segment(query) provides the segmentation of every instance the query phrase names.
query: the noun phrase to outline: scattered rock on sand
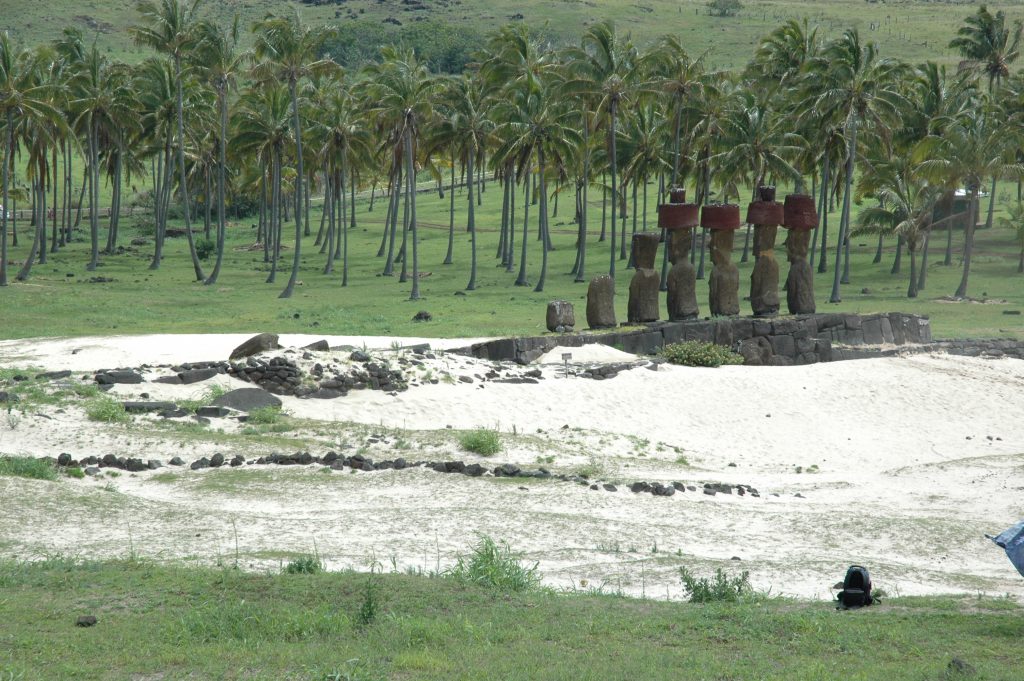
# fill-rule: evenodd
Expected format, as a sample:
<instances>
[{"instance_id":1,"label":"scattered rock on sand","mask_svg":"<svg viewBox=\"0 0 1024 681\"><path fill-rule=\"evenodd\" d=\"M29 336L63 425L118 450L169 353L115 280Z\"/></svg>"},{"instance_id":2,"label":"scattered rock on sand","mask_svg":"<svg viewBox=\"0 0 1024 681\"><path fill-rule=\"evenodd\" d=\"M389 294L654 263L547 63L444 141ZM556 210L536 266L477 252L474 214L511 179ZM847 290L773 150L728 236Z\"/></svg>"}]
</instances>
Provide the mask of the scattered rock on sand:
<instances>
[{"instance_id":1,"label":"scattered rock on sand","mask_svg":"<svg viewBox=\"0 0 1024 681\"><path fill-rule=\"evenodd\" d=\"M278 335L270 333L261 333L249 339L234 349L228 359L233 360L249 356L263 352L280 348Z\"/></svg>"},{"instance_id":2,"label":"scattered rock on sand","mask_svg":"<svg viewBox=\"0 0 1024 681\"><path fill-rule=\"evenodd\" d=\"M282 404L281 400L272 394L260 388L240 388L221 395L212 401L212 405L226 407L244 412L249 412L257 409L269 407L280 407Z\"/></svg>"}]
</instances>

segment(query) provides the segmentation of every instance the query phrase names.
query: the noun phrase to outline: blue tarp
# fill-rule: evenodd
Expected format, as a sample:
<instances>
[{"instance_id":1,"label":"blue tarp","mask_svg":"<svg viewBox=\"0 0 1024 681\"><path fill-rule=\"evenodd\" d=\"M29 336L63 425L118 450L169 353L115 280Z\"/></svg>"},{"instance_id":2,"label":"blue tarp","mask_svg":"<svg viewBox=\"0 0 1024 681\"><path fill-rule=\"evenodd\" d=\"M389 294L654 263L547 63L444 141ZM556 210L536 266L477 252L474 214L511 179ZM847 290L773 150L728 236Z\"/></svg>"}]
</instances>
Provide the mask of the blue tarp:
<instances>
[{"instance_id":1,"label":"blue tarp","mask_svg":"<svg viewBox=\"0 0 1024 681\"><path fill-rule=\"evenodd\" d=\"M1004 549L1009 559L1023 577L1024 575L1024 521L1022 521L1001 533L992 539L996 544Z\"/></svg>"}]
</instances>

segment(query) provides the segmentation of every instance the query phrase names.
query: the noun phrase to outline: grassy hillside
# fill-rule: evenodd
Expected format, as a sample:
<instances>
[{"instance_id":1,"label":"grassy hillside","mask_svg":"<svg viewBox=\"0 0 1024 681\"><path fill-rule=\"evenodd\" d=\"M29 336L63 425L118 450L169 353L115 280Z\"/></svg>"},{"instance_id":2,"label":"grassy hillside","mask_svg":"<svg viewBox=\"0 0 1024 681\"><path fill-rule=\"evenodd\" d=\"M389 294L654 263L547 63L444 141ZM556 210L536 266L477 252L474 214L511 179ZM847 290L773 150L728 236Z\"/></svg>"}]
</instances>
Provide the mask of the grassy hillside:
<instances>
[{"instance_id":1,"label":"grassy hillside","mask_svg":"<svg viewBox=\"0 0 1024 681\"><path fill-rule=\"evenodd\" d=\"M551 33L573 39L591 22L609 18L643 44L667 32L681 36L692 54L710 50L712 64L722 67L739 67L748 59L760 37L787 19L805 17L829 36L853 26L880 45L884 54L914 62L931 59L954 64L958 59L946 46L958 26L974 8L974 3L951 4L913 0L896 4L834 0L748 0L739 16L728 18L711 17L706 12L704 0L522 0L511 7L483 0L309 0L324 3L316 7L293 0L208 0L203 11L226 22L237 12L246 25L270 12L279 13L296 9L308 22L346 23L360 21L396 28L396 21L404 25L428 19L488 30L517 18L539 27L546 24ZM135 62L145 54L133 45L124 30L135 21L134 0L91 0L76 3L30 0L5 0L0 24L26 44L56 38L65 26L77 26L112 54ZM1011 19L1024 18L1024 4L990 3L991 9L1004 9Z\"/></svg>"}]
</instances>

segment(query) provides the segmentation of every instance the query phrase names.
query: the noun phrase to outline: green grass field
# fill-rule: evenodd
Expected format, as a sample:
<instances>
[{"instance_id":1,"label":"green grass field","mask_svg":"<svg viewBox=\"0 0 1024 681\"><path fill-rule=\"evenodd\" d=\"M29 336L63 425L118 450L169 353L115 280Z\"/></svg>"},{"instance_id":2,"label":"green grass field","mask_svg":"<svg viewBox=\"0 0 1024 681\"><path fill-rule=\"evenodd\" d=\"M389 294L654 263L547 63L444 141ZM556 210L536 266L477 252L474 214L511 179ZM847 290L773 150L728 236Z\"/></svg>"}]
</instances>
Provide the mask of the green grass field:
<instances>
[{"instance_id":1,"label":"green grass field","mask_svg":"<svg viewBox=\"0 0 1024 681\"><path fill-rule=\"evenodd\" d=\"M545 303L561 297L576 304L578 325L585 323L586 283L575 283L570 273L574 258L575 228L562 200L560 215L551 219L554 245L545 292L514 286L515 273L506 273L494 260L499 234L501 193L498 185L489 184L478 212L478 290L464 291L469 279L470 246L465 227L465 194L457 195L454 265L441 265L446 251L449 201L429 192L419 194L421 301L409 301L411 282L380 276L385 260L375 257L381 238L386 201L377 200L372 213L364 199L358 202L357 229L350 232L350 286L341 287L340 261L333 275L322 275L324 260L310 237L303 239L301 284L292 299L278 300L291 264L294 227L290 226L277 283L265 284L270 265L264 264L262 249L250 250L255 240L254 218L229 226L228 252L219 285L208 287L194 281L185 239L168 239L162 268L149 271L153 245L129 246L131 238L145 234L148 215L122 219L123 254L103 257L100 269L87 274L88 238L84 227L73 244L34 268L32 278L0 291L0 338L151 333L272 331L282 333L365 335L408 335L443 337L536 334L544 332ZM889 274L896 242L890 238L882 264L871 264L877 242L874 237L853 238L850 284L843 287L843 303L827 304L832 282L830 257L829 273L815 275L818 311L880 312L899 311L930 315L937 338L1024 337L1021 317L1002 313L1024 307L1024 275L1017 274L1017 251L1007 230L979 230L969 294L988 303L942 301L954 292L960 276L959 255L963 235L954 233L954 266L942 266L945 234L935 234L929 258L927 287L916 300L905 298L910 261L904 256L904 274ZM609 243L599 243L600 202L590 208L587 277L608 271ZM531 230L527 260L531 284L537 281L542 254L535 230L536 206L530 206ZM624 322L629 272L619 260L617 315ZM747 289L752 262L740 264L741 297ZM9 257L18 265L30 246L25 237ZM787 266L781 233L776 251L784 281ZM707 281L698 281L698 300L707 315ZM647 223L653 227L655 187L651 187ZM431 322L411 321L420 309L433 313ZM522 223L518 223L516 269L522 236ZM738 263L743 235L739 232L734 259ZM319 225L319 209L313 210L313 234ZM107 283L89 283L94 276L115 280ZM741 314L750 314L749 305L741 303ZM831 214L831 225L838 224L838 214Z\"/></svg>"},{"instance_id":2,"label":"green grass field","mask_svg":"<svg viewBox=\"0 0 1024 681\"><path fill-rule=\"evenodd\" d=\"M739 68L749 59L760 38L785 20L806 18L828 37L854 26L879 44L883 54L916 63L928 59L954 65L959 58L945 47L973 6L916 1L895 4L830 0L811 2L806 0L746 1L739 16L726 18L708 16L703 0L647 0L631 3L620 0L524 0L506 8L480 0L425 0L426 9L417 10L398 2L381 3L374 0L349 0L341 4L308 5L288 0L225 0L205 3L205 13L226 23L237 13L247 25L269 14L297 10L307 22L343 24L355 20L379 23L389 18L408 24L426 18L489 30L521 16L523 21L574 41L590 22L613 18L620 30L631 33L641 46L668 32L681 37L685 46L695 55L710 50L709 63L722 68ZM133 45L124 30L136 21L133 0L91 0L80 3L43 3L30 0L6 0L0 28L8 28L24 45L57 38L65 26L76 26L113 56L132 62L141 60L146 53ZM989 3L991 10L1004 9L1012 20L1024 16L1020 4Z\"/></svg>"},{"instance_id":3,"label":"green grass field","mask_svg":"<svg viewBox=\"0 0 1024 681\"><path fill-rule=\"evenodd\" d=\"M310 681L412 679L788 679L792 680L1019 679L1018 645L1024 633L1022 607L1006 599L967 597L894 598L867 610L838 612L829 604L756 597L736 603L688 604L578 592L529 591L516 593L470 585L447 578L380 573L248 574L226 567L166 566L132 559L102 563L52 559L39 563L0 562L0 679L298 679ZM95 615L98 624L87 629L74 626L78 616Z\"/></svg>"}]
</instances>

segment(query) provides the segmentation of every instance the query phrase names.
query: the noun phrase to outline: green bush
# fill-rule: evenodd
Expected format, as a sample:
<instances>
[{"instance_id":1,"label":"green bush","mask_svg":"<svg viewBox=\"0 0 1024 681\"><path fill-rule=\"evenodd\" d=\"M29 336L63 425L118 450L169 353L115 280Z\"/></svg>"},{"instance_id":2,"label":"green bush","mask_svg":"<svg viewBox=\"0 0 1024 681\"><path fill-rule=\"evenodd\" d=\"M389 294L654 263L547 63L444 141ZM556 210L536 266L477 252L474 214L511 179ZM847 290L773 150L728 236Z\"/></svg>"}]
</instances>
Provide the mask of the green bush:
<instances>
[{"instance_id":1,"label":"green bush","mask_svg":"<svg viewBox=\"0 0 1024 681\"><path fill-rule=\"evenodd\" d=\"M293 559L285 567L284 572L287 574L317 574L323 571L324 567L318 555L306 554Z\"/></svg>"},{"instance_id":2,"label":"green bush","mask_svg":"<svg viewBox=\"0 0 1024 681\"><path fill-rule=\"evenodd\" d=\"M278 407L265 407L251 411L248 416L246 423L253 424L276 424L282 419L282 410Z\"/></svg>"},{"instance_id":3,"label":"green bush","mask_svg":"<svg viewBox=\"0 0 1024 681\"><path fill-rule=\"evenodd\" d=\"M64 469L64 474L69 477L77 479L83 479L85 475L84 471L78 467L72 467Z\"/></svg>"},{"instance_id":4,"label":"green bush","mask_svg":"<svg viewBox=\"0 0 1024 681\"><path fill-rule=\"evenodd\" d=\"M503 591L522 591L534 588L540 581L536 563L531 567L524 567L512 552L508 544L504 542L498 543L488 536L481 535L470 556L459 556L455 565L444 574L456 580L475 584Z\"/></svg>"},{"instance_id":5,"label":"green bush","mask_svg":"<svg viewBox=\"0 0 1024 681\"><path fill-rule=\"evenodd\" d=\"M52 464L45 460L32 457L16 456L0 456L0 476L11 476L52 481L57 479L57 468Z\"/></svg>"},{"instance_id":6,"label":"green bush","mask_svg":"<svg viewBox=\"0 0 1024 681\"><path fill-rule=\"evenodd\" d=\"M198 238L195 242L195 246L197 257L201 260L207 260L216 250L216 242L212 240L203 238Z\"/></svg>"},{"instance_id":7,"label":"green bush","mask_svg":"<svg viewBox=\"0 0 1024 681\"><path fill-rule=\"evenodd\" d=\"M122 403L106 395L101 395L88 402L86 406L86 412L87 416L90 420L111 423L125 423L131 420L130 415L126 412Z\"/></svg>"},{"instance_id":8,"label":"green bush","mask_svg":"<svg viewBox=\"0 0 1024 681\"><path fill-rule=\"evenodd\" d=\"M464 450L484 456L491 456L501 451L502 447L499 435L496 431L485 429L478 429L461 434L459 441L460 447Z\"/></svg>"},{"instance_id":9,"label":"green bush","mask_svg":"<svg viewBox=\"0 0 1024 681\"><path fill-rule=\"evenodd\" d=\"M738 365L743 363L743 357L725 347L712 343L697 341L687 341L680 343L666 345L662 350L661 355L670 363L679 365L695 367L718 367L724 365Z\"/></svg>"},{"instance_id":10,"label":"green bush","mask_svg":"<svg viewBox=\"0 0 1024 681\"><path fill-rule=\"evenodd\" d=\"M749 572L743 571L739 576L728 576L722 568L717 569L713 580L703 577L698 579L684 567L679 567L680 576L689 599L692 603L725 602L736 602L752 593L752 588L749 582Z\"/></svg>"}]
</instances>

